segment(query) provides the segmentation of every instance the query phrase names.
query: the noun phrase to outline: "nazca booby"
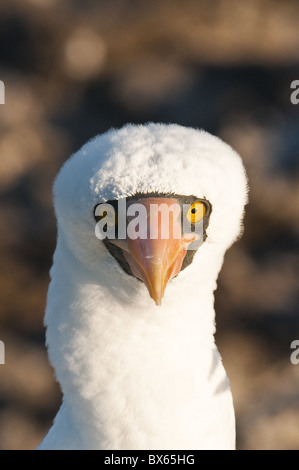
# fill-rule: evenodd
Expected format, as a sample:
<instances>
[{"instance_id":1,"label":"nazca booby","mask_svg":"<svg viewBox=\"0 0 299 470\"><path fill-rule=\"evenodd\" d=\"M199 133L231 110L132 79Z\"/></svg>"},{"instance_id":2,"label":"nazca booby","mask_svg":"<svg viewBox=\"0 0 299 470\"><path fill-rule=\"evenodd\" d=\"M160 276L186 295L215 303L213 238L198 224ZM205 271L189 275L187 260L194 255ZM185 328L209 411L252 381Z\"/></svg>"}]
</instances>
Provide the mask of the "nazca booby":
<instances>
[{"instance_id":1,"label":"nazca booby","mask_svg":"<svg viewBox=\"0 0 299 470\"><path fill-rule=\"evenodd\" d=\"M229 382L214 340L215 327L214 290L225 252L239 236L247 197L247 181L241 158L230 146L205 131L180 126L149 123L145 125L127 125L117 131L113 129L87 143L64 164L54 184L54 197L58 228L58 237L51 274L45 318L48 353L63 394L63 402L52 427L37 449L235 449L235 416ZM145 249L141 239L131 241L132 246L124 246L127 240L100 240L95 235L95 209L99 204L124 199L141 203L146 206L151 202L189 202L194 224L197 200L202 208L203 238L191 256L182 241L179 247L171 240L147 240ZM162 270L152 265L157 262L155 249L161 256L158 263ZM160 274L160 286L153 287Z\"/></svg>"}]
</instances>

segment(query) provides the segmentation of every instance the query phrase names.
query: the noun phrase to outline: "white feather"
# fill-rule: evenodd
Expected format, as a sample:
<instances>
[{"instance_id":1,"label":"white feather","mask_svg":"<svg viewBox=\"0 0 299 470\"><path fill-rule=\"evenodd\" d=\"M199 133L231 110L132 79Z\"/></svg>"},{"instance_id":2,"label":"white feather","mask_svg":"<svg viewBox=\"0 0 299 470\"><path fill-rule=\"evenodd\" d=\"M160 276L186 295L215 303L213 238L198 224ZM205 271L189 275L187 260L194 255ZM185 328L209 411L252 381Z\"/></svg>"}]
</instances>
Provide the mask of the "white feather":
<instances>
[{"instance_id":1,"label":"white feather","mask_svg":"<svg viewBox=\"0 0 299 470\"><path fill-rule=\"evenodd\" d=\"M240 157L227 144L205 132L180 126L149 123L143 126L128 125L119 130L112 130L91 140L67 161L57 177L54 188L56 213L58 222L58 239L53 264L45 318L49 356L64 395L63 403L51 429L39 447L43 449L227 449L235 447L235 419L229 383L214 341L214 289L225 251L239 235L247 192L246 176ZM149 191L170 192L207 198L213 206L206 240L195 255L192 263L168 284L161 306L157 307L149 296L145 285L125 273L95 235L94 206L103 201Z\"/></svg>"}]
</instances>

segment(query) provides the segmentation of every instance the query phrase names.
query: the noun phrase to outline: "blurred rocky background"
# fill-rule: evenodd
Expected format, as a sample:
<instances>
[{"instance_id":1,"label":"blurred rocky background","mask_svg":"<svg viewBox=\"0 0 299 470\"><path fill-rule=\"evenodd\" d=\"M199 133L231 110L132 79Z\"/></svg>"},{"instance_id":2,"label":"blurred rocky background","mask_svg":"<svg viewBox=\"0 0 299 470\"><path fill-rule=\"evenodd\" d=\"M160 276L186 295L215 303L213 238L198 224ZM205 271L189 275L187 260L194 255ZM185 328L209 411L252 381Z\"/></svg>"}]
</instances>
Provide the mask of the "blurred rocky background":
<instances>
[{"instance_id":1,"label":"blurred rocky background","mask_svg":"<svg viewBox=\"0 0 299 470\"><path fill-rule=\"evenodd\" d=\"M244 158L250 181L250 203L247 208L244 237L227 253L216 296L218 333L217 342L231 380L237 418L238 449L299 449L299 366L290 363L291 342L299 337L299 240L299 106L290 104L291 82L299 78L299 2L294 0L213 0L63 0L0 0L0 78L5 84L5 105L0 105L0 340L5 342L6 364L0 366L0 449L33 449L46 433L62 399L48 362L44 341L43 319L49 275L56 234L51 192L53 179L66 158L94 135L128 122L141 123L151 121L171 122L205 129L229 142Z\"/></svg>"}]
</instances>

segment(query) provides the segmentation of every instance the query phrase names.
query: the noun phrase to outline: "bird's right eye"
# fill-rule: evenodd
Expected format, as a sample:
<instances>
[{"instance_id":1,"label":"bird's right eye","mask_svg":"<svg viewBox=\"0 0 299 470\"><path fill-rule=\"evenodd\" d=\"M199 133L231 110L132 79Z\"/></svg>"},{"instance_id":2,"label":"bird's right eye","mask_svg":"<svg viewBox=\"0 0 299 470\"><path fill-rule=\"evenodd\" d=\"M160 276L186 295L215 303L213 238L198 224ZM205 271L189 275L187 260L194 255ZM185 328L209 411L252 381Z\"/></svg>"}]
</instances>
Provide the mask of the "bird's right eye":
<instances>
[{"instance_id":1,"label":"bird's right eye","mask_svg":"<svg viewBox=\"0 0 299 470\"><path fill-rule=\"evenodd\" d=\"M100 205L96 206L94 214L95 214L95 218L97 222L102 220L103 222L104 223L111 227L117 225L118 219L117 214L113 206L109 204L98 204Z\"/></svg>"}]
</instances>

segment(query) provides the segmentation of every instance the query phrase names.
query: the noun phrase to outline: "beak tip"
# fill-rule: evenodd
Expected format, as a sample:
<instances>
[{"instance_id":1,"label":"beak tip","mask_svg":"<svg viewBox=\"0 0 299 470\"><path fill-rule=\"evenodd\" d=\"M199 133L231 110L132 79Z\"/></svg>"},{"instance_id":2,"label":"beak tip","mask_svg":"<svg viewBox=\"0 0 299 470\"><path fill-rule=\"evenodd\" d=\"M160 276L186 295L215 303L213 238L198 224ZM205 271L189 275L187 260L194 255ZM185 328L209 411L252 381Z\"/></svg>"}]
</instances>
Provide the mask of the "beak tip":
<instances>
[{"instance_id":1,"label":"beak tip","mask_svg":"<svg viewBox=\"0 0 299 470\"><path fill-rule=\"evenodd\" d=\"M154 301L156 305L157 306L161 306L162 302L163 295L164 293L163 294L160 292L156 292L154 293L155 294L151 293L151 296Z\"/></svg>"}]
</instances>

